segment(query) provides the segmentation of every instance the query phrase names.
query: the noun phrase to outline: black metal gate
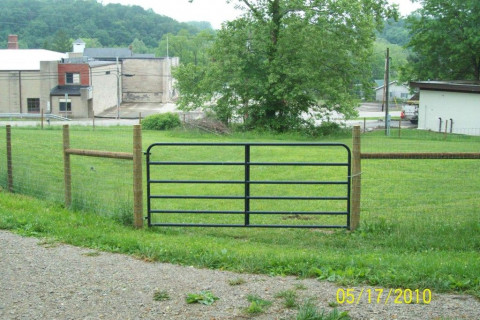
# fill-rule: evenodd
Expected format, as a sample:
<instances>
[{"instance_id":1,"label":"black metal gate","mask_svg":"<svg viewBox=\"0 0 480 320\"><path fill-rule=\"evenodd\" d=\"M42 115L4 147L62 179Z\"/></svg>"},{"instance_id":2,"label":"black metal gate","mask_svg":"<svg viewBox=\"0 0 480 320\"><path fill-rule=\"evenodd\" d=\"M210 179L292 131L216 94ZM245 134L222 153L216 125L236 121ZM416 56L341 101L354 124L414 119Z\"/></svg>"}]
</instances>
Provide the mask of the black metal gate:
<instances>
[{"instance_id":1,"label":"black metal gate","mask_svg":"<svg viewBox=\"0 0 480 320\"><path fill-rule=\"evenodd\" d=\"M336 143L156 143L149 146L146 152L147 172L147 218L149 226L177 226L222 227L313 228L350 228L351 154L349 147L344 144ZM341 161L325 161L321 162L309 161L287 161L283 162L269 161L252 161L252 149L262 148L263 152L273 150L277 147L288 148L292 147L295 152L289 153L289 157L302 158L302 153L297 153L298 149L307 148L324 148L329 151L335 148L346 151L341 157ZM278 180L264 179L255 179L252 168L262 173L262 169L268 167L282 168L283 172L293 171L293 167L339 167L340 172L337 179L309 179L305 180L289 179ZM341 210L265 210L251 209L253 201L268 201L280 203L285 200L322 202L327 201L340 202ZM227 147L230 147L227 153L235 153L236 149L240 148L236 161L227 160L211 161L172 161L163 157L167 148L179 148L172 153L184 160L183 153L194 148L218 148L218 155ZM299 191L310 186L326 188L337 186L342 194L333 196L261 195L256 194L251 189L255 186L264 186L268 188L272 186L297 186ZM345 224L287 224L251 223L251 218L264 215L287 215L297 217L301 220L311 216L345 216ZM243 215L242 223L213 223L199 222L193 223L182 221L157 222L155 218L169 216L181 220L184 215L195 215L195 218L204 215ZM241 174L241 178L233 179L183 179L184 172L190 174L192 169L201 167L206 172L216 174L215 168L225 168L225 166L232 167L237 167ZM201 202L206 200L219 201L225 201L232 200L241 201L241 210L214 210L197 207L179 210L177 207L182 201L195 200ZM206 195L176 194L177 190L194 186L198 191L213 185L221 189L239 187L243 194L210 194ZM174 208L160 208L156 206L166 202L170 203ZM153 190L159 186L172 189L159 191ZM173 172L169 169L174 167L181 171ZM154 167L160 169L152 172ZM152 173L157 177L152 179ZM240 154L241 161L237 161Z\"/></svg>"}]
</instances>

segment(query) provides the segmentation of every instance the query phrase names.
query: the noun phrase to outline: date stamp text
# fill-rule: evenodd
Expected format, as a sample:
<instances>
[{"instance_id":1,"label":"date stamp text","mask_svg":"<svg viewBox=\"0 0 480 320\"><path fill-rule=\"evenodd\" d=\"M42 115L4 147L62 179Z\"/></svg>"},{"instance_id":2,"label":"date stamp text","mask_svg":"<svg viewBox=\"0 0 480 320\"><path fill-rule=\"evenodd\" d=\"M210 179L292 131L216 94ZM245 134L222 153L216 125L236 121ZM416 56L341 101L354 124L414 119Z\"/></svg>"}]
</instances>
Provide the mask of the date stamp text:
<instances>
[{"instance_id":1,"label":"date stamp text","mask_svg":"<svg viewBox=\"0 0 480 320\"><path fill-rule=\"evenodd\" d=\"M429 304L432 299L432 293L430 289L422 289L424 290L416 289L415 290L409 289L399 289L401 288L394 289L372 288L363 289L347 288L348 289L338 288L336 295L336 300L338 304L358 304L362 301L371 304L387 304L388 302L396 304Z\"/></svg>"}]
</instances>

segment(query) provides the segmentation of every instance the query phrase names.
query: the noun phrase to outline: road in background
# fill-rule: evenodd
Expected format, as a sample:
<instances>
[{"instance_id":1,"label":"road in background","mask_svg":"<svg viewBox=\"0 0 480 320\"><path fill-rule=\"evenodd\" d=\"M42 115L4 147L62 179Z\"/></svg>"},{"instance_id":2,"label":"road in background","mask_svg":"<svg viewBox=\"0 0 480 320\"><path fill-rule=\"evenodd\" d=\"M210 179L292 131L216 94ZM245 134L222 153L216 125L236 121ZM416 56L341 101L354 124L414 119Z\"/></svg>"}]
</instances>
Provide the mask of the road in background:
<instances>
[{"instance_id":1,"label":"road in background","mask_svg":"<svg viewBox=\"0 0 480 320\"><path fill-rule=\"evenodd\" d=\"M161 103L123 103L120 108L120 113L121 119L116 119L117 112L116 107L108 109L95 117L95 126L115 126L119 125L130 126L139 123L139 117L143 118L153 114L178 111L177 106L173 103L159 104ZM340 118L334 120L349 126L360 125L363 129L368 130L381 129L385 127L385 112L381 111L382 107L380 103L364 103L358 108L359 116L356 120L344 120ZM74 119L69 121L62 121L52 120L49 122L45 120L44 125L61 125L65 124L85 126L93 126L93 119ZM40 120L12 120L0 119L0 125L10 125L14 127L35 126L40 126ZM390 107L390 117L400 117L401 110L401 106L400 105ZM417 126L407 121L402 121L402 128L414 128ZM398 127L400 121L391 120L391 128Z\"/></svg>"}]
</instances>

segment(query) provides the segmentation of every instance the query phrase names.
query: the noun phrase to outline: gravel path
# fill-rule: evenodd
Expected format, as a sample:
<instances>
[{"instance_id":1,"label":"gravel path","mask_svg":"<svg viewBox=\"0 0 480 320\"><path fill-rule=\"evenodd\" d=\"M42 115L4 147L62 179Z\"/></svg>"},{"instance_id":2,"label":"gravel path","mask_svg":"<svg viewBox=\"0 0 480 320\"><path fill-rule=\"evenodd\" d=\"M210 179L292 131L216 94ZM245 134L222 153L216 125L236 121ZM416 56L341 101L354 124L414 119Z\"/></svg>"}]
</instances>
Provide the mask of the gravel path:
<instances>
[{"instance_id":1,"label":"gravel path","mask_svg":"<svg viewBox=\"0 0 480 320\"><path fill-rule=\"evenodd\" d=\"M333 310L328 304L336 301L337 286L328 282L320 282L314 279L298 280L293 277L272 277L193 268L161 263L149 263L124 255L107 253L55 243L42 239L21 237L12 233L0 230L0 319L210 319L247 319L251 317L244 310L249 304L245 297L250 294L255 294L274 303L264 312L253 318L258 319L294 319L297 311L283 307L283 300L274 296L279 292L291 289L296 290L299 302L310 297L320 309ZM431 304L393 304L391 299L388 304L367 303L367 299L361 299L358 305L339 305L339 310L348 310L352 319L480 319L480 302L469 296L434 294ZM187 293L197 293L203 290L209 290L220 298L213 305L187 304L185 298ZM166 291L171 299L164 301L154 301L153 296L156 291ZM229 281L242 278L246 283L232 286ZM362 288L356 287L355 290L357 297Z\"/></svg>"}]
</instances>

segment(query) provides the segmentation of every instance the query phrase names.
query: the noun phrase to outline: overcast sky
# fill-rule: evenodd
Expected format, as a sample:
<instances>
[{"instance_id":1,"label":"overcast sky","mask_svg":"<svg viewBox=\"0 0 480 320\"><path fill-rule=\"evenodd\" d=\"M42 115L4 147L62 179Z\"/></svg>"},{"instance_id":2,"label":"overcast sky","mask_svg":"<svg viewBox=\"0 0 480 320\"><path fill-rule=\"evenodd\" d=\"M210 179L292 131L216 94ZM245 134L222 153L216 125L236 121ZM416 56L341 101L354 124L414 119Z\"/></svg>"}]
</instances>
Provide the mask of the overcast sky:
<instances>
[{"instance_id":1,"label":"overcast sky","mask_svg":"<svg viewBox=\"0 0 480 320\"><path fill-rule=\"evenodd\" d=\"M103 4L114 3L120 3L126 5L138 5L146 9L152 9L156 13L170 17L180 22L195 21L209 21L214 29L219 29L223 21L227 21L235 19L240 12L234 8L234 4L227 4L225 0L194 0L193 4L186 0L97 0ZM389 2L399 4L400 12L402 15L406 15L419 7L418 3L412 4L410 0L389 0Z\"/></svg>"}]
</instances>

